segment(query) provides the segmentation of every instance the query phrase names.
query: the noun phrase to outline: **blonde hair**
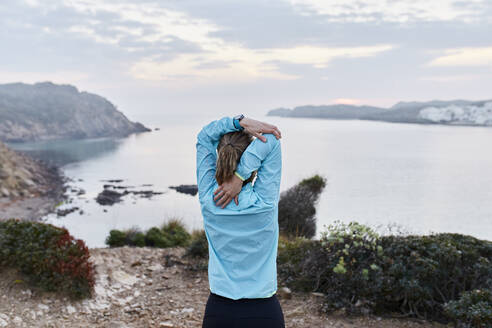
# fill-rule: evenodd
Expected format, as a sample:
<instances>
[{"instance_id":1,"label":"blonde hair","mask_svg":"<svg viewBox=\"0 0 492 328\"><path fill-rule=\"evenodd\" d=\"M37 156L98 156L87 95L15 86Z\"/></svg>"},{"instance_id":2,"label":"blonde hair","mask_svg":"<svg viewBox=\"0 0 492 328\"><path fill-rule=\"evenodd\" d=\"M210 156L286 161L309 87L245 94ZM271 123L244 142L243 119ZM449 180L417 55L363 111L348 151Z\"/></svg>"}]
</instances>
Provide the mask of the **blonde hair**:
<instances>
[{"instance_id":1,"label":"blonde hair","mask_svg":"<svg viewBox=\"0 0 492 328\"><path fill-rule=\"evenodd\" d=\"M216 166L216 172L215 177L219 185L232 178L239 162L242 154L253 140L252 136L244 132L230 132L222 136L217 147L218 155ZM256 171L254 171L249 178L244 181L243 186L249 182L252 182L256 175Z\"/></svg>"}]
</instances>

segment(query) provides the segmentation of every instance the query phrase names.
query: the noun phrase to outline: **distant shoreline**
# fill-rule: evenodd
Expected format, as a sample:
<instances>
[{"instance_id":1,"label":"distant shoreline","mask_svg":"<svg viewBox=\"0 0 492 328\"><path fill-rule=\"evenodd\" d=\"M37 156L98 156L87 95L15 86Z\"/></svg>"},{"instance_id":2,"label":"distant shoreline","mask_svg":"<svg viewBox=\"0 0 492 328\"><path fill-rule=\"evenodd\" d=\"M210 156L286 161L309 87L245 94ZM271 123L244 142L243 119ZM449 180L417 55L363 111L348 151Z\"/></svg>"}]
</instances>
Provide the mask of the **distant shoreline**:
<instances>
[{"instance_id":1,"label":"distant shoreline","mask_svg":"<svg viewBox=\"0 0 492 328\"><path fill-rule=\"evenodd\" d=\"M338 118L322 117L300 116L293 116L273 115L267 114L266 117L279 117L291 119L300 119L298 118L304 119L340 121L356 121L371 122L375 122L393 124L399 124L420 125L429 126L452 127L464 127L485 128L487 129L492 128L492 125L481 125L467 124L447 123L447 124L432 122L426 122L418 123L414 122L392 121L379 120L375 119L357 118Z\"/></svg>"},{"instance_id":2,"label":"distant shoreline","mask_svg":"<svg viewBox=\"0 0 492 328\"><path fill-rule=\"evenodd\" d=\"M376 107L363 105L359 106L341 104L313 106L312 105L296 107L292 109L286 108L279 108L268 111L266 115L269 116L303 118L332 119L337 120L353 120L376 121L395 123L426 124L439 125L462 126L479 126L488 127L492 126L492 100L474 101L459 100L445 101L434 100L427 102L400 102L389 108Z\"/></svg>"}]
</instances>

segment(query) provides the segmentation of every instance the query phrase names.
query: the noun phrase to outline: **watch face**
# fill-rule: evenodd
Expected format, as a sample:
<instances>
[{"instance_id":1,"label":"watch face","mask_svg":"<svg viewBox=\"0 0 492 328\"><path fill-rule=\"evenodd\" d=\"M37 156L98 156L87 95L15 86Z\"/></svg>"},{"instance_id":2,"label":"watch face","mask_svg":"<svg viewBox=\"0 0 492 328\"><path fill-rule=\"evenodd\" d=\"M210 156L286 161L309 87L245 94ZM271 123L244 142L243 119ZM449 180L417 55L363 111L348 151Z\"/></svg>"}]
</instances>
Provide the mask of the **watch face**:
<instances>
[{"instance_id":1,"label":"watch face","mask_svg":"<svg viewBox=\"0 0 492 328\"><path fill-rule=\"evenodd\" d=\"M244 115L242 114L235 116L234 119L240 120L244 118Z\"/></svg>"}]
</instances>

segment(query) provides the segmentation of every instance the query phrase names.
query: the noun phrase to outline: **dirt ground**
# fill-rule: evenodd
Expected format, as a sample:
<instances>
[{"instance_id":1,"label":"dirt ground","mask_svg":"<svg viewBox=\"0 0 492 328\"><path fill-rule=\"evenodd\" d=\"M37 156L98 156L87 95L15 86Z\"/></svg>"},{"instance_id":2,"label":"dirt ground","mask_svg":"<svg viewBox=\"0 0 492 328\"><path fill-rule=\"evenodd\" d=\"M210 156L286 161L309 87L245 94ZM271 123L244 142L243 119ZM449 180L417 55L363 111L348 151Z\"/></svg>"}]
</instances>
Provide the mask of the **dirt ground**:
<instances>
[{"instance_id":1,"label":"dirt ground","mask_svg":"<svg viewBox=\"0 0 492 328\"><path fill-rule=\"evenodd\" d=\"M205 305L209 294L207 272L202 270L190 270L190 262L183 256L184 252L183 248L163 249L121 247L110 249L91 249L91 257L96 266L97 279L93 298L80 301L72 301L56 294L43 292L28 287L13 269L0 270L0 327L106 327L110 328L139 327L201 327ZM287 327L320 327L353 328L371 327L386 328L413 328L446 327L440 324L412 319L402 319L384 318L375 316L349 317L342 315L328 315L318 312L323 298L312 294L292 293L291 298L279 298L283 311Z\"/></svg>"}]
</instances>

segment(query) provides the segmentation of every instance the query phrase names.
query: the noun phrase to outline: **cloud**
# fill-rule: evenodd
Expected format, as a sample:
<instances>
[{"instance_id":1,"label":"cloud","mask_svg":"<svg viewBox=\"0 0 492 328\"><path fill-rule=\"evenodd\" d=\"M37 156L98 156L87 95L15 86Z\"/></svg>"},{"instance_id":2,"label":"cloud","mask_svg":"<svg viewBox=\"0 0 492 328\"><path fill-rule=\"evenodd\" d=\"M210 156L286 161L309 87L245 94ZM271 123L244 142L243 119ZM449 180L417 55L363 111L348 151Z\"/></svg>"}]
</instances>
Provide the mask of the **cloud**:
<instances>
[{"instance_id":1,"label":"cloud","mask_svg":"<svg viewBox=\"0 0 492 328\"><path fill-rule=\"evenodd\" d=\"M286 63L308 65L317 68L325 68L334 60L340 58L354 58L374 56L382 52L391 50L394 46L384 45L361 47L346 47L348 48L302 46L287 48L259 49L250 49L234 44L223 44L219 46L203 45L207 55L181 55L170 61L157 61L149 58L136 63L131 70L131 74L138 79L161 81L194 80L210 83L215 80L228 81L253 81L261 78L283 80L291 80L301 77L297 75L283 73L279 68L278 63ZM226 63L226 65L212 65L216 63Z\"/></svg>"},{"instance_id":2,"label":"cloud","mask_svg":"<svg viewBox=\"0 0 492 328\"><path fill-rule=\"evenodd\" d=\"M435 0L431 1L425 0L399 1L375 0L332 0L328 1L322 0L289 0L303 15L325 15L328 20L334 22L355 22L359 23L366 22L392 22L401 23L431 21L459 21L470 22L475 21L480 14L483 8L487 8L486 0L469 0L466 6L461 5L454 0Z\"/></svg>"},{"instance_id":3,"label":"cloud","mask_svg":"<svg viewBox=\"0 0 492 328\"><path fill-rule=\"evenodd\" d=\"M445 75L425 76L420 78L420 80L441 83L467 82L480 79L483 78L483 75L475 74L463 74L461 75Z\"/></svg>"},{"instance_id":4,"label":"cloud","mask_svg":"<svg viewBox=\"0 0 492 328\"><path fill-rule=\"evenodd\" d=\"M63 84L76 84L85 81L89 78L88 74L83 72L74 70L68 71L52 71L48 72L8 71L4 71L0 70L0 83L11 83L16 82L33 83L46 81L50 81L54 83Z\"/></svg>"},{"instance_id":5,"label":"cloud","mask_svg":"<svg viewBox=\"0 0 492 328\"><path fill-rule=\"evenodd\" d=\"M445 54L431 61L428 65L431 66L492 66L492 47L470 47L466 48L448 49L444 51Z\"/></svg>"},{"instance_id":6,"label":"cloud","mask_svg":"<svg viewBox=\"0 0 492 328\"><path fill-rule=\"evenodd\" d=\"M345 98L338 98L333 101L334 104L357 105L359 105L363 104L363 100L359 99Z\"/></svg>"},{"instance_id":7,"label":"cloud","mask_svg":"<svg viewBox=\"0 0 492 328\"><path fill-rule=\"evenodd\" d=\"M172 37L200 44L209 41L208 34L218 30L217 26L207 20L191 17L185 13L160 6L154 2L147 2L139 4L133 3L101 1L102 0L64 0L65 5L85 14L95 16L94 25L104 25L108 23L102 20L97 20L96 14L101 13L109 13L118 15L119 19L112 24L113 34L118 35L134 36L139 40L150 44L157 42L164 41ZM90 33L78 30L91 36L97 41L98 36L93 29ZM143 27L130 27L125 26L130 22L136 22ZM143 26L147 28L144 33Z\"/></svg>"},{"instance_id":8,"label":"cloud","mask_svg":"<svg viewBox=\"0 0 492 328\"><path fill-rule=\"evenodd\" d=\"M139 109L138 101L165 102L174 97L176 106L181 102L212 103L227 96L231 104L251 105L255 99L263 97L263 103L253 103L256 108L267 107L276 102L286 105L310 103L325 103L341 98L389 103L386 97L397 99L453 97L457 94L467 97L482 98L490 84L487 54L473 57L470 53L490 46L490 31L492 27L492 1L428 0L270 0L185 0L1 0L0 5L0 40L5 46L0 53L0 72L2 82L25 80L30 82L52 80L61 83L72 83L113 97L117 103L126 101Z\"/></svg>"}]
</instances>

